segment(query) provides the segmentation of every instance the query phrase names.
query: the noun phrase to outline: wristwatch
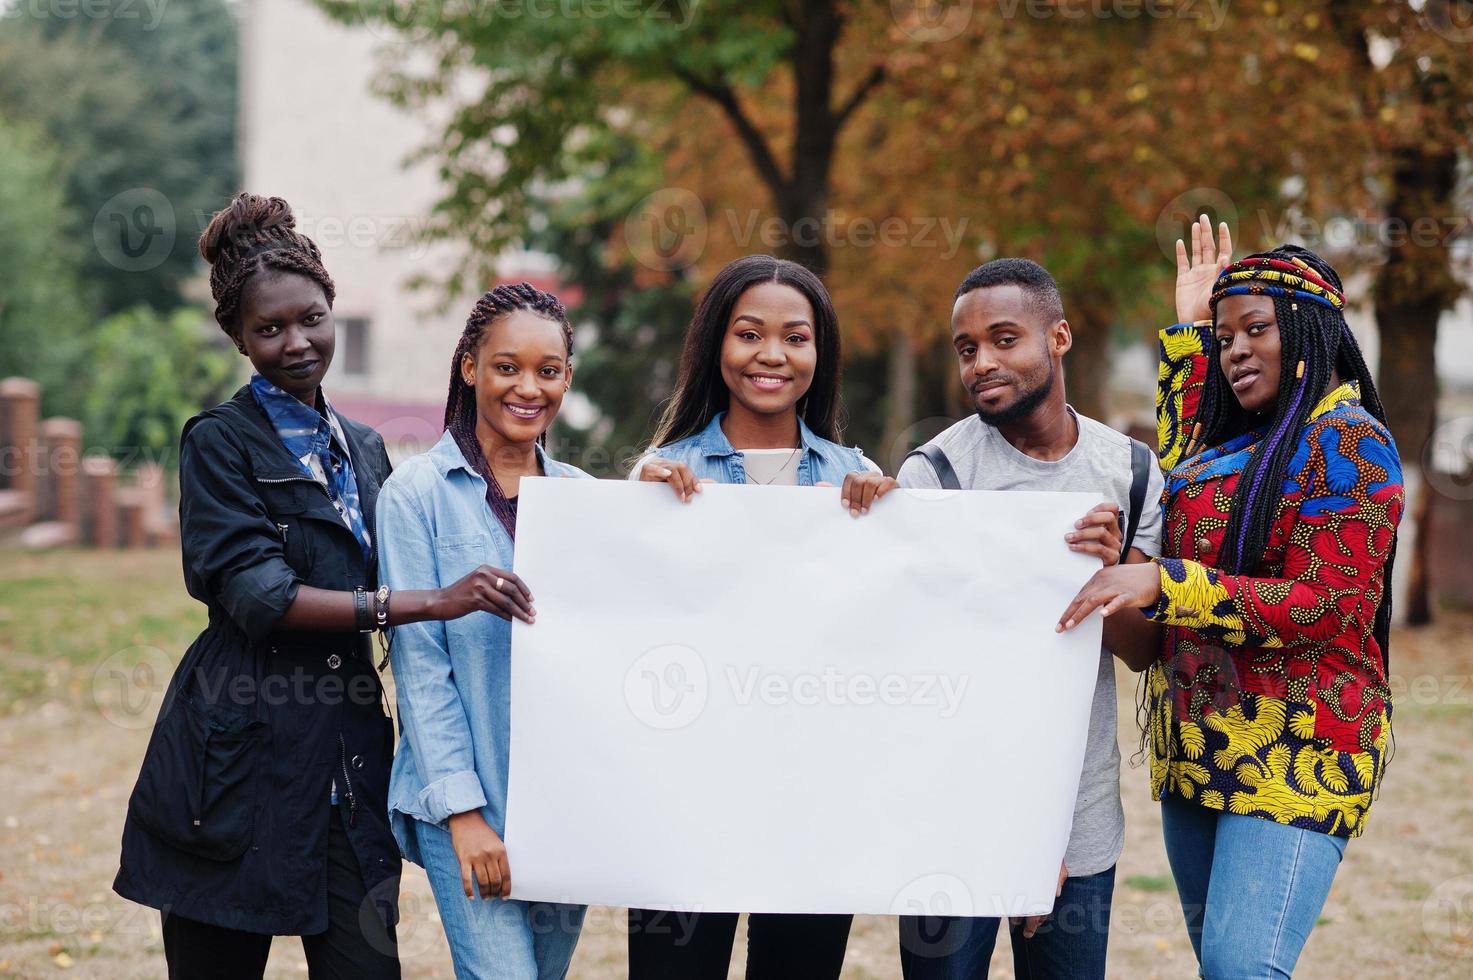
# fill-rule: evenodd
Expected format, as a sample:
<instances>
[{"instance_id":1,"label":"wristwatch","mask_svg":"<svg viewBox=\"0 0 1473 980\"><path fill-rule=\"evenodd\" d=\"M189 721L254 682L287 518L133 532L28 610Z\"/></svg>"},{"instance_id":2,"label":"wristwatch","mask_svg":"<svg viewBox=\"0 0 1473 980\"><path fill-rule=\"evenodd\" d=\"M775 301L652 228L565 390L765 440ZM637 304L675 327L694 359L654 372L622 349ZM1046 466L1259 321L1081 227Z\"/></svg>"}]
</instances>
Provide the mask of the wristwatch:
<instances>
[{"instance_id":1,"label":"wristwatch","mask_svg":"<svg viewBox=\"0 0 1473 980\"><path fill-rule=\"evenodd\" d=\"M386 584L381 584L375 594L375 618L377 627L381 630L388 626L388 604L391 591Z\"/></svg>"}]
</instances>

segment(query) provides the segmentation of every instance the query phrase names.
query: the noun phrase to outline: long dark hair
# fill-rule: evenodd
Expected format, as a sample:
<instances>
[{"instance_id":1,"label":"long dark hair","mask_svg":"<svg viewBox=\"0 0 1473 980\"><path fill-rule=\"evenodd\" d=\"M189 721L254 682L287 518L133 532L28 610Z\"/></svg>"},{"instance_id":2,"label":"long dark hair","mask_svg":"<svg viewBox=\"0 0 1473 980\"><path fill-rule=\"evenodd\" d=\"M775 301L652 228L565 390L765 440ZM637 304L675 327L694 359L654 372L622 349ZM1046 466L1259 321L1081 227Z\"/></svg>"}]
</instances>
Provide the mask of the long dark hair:
<instances>
[{"instance_id":1,"label":"long dark hair","mask_svg":"<svg viewBox=\"0 0 1473 980\"><path fill-rule=\"evenodd\" d=\"M1233 494L1220 560L1225 571L1246 575L1258 570L1282 497L1282 488L1310 413L1326 393L1332 372L1338 371L1341 380L1359 382L1363 407L1385 426L1387 419L1375 383L1340 308L1286 294L1271 294L1281 339L1281 382L1273 415L1259 449L1250 456ZM1207 371L1198 419L1202 445L1219 445L1262 422L1242 409L1213 350L1218 367ZM1252 256L1225 271L1219 282L1251 260L1275 260L1305 268L1343 297L1342 282L1333 268L1317 254L1300 246L1286 245ZM1397 541L1393 536L1385 565L1382 596L1372 631L1383 655L1383 668L1389 669L1389 629L1392 607L1391 580Z\"/></svg>"},{"instance_id":2,"label":"long dark hair","mask_svg":"<svg viewBox=\"0 0 1473 980\"><path fill-rule=\"evenodd\" d=\"M747 289L766 281L790 286L803 294L813 309L817 365L810 387L798 404L798 413L815 435L835 443L842 440L840 333L831 298L819 277L800 264L766 255L752 255L731 262L716 275L695 311L685 338L676 387L657 427L651 446L660 447L699 433L729 405L730 394L720 373L720 354L735 302Z\"/></svg>"},{"instance_id":3,"label":"long dark hair","mask_svg":"<svg viewBox=\"0 0 1473 980\"><path fill-rule=\"evenodd\" d=\"M487 484L487 503L501 524L514 539L516 512L500 487L476 437L477 410L475 388L464 381L461 371L462 360L467 353L474 359L489 325L499 318L517 310L527 310L561 325L570 367L573 354L573 332L564 308L556 296L537 289L527 282L515 284L501 284L484 294L477 302L468 318L452 359L444 423L466 459ZM538 441L545 444L545 430Z\"/></svg>"}]
</instances>

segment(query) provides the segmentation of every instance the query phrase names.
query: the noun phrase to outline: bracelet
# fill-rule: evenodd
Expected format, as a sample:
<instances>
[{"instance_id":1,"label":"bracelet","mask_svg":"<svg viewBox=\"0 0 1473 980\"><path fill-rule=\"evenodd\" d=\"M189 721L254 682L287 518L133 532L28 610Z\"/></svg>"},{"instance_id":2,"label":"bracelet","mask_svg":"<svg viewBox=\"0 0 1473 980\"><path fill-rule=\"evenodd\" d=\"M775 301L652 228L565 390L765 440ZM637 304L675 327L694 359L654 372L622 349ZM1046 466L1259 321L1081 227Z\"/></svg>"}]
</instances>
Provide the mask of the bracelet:
<instances>
[{"instance_id":1,"label":"bracelet","mask_svg":"<svg viewBox=\"0 0 1473 980\"><path fill-rule=\"evenodd\" d=\"M355 618L357 631L365 633L374 631L373 619L369 609L368 593L360 587L354 589Z\"/></svg>"},{"instance_id":2,"label":"bracelet","mask_svg":"<svg viewBox=\"0 0 1473 980\"><path fill-rule=\"evenodd\" d=\"M374 596L375 602L375 618L377 629L382 630L387 627L389 612L388 604L391 592L387 585L381 584Z\"/></svg>"}]
</instances>

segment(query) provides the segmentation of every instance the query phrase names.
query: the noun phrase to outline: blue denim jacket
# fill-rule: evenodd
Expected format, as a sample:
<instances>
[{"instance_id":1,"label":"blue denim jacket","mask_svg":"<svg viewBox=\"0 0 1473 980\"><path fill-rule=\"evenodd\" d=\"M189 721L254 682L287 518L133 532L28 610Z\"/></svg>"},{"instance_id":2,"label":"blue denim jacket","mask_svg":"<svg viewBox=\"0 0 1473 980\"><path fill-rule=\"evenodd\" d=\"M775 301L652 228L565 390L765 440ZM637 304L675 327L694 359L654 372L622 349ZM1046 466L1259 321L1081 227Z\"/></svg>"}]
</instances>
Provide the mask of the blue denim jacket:
<instances>
[{"instance_id":1,"label":"blue denim jacket","mask_svg":"<svg viewBox=\"0 0 1473 980\"><path fill-rule=\"evenodd\" d=\"M656 449L657 455L673 462L682 462L689 466L698 479L710 479L718 483L743 484L747 482L742 452L734 448L721 427L725 412L716 415L703 431ZM828 482L840 487L849 472L868 470L861 450L840 445L815 435L799 417L800 438L803 449L798 465L797 481L800 486L812 486L819 482Z\"/></svg>"},{"instance_id":2,"label":"blue denim jacket","mask_svg":"<svg viewBox=\"0 0 1473 980\"><path fill-rule=\"evenodd\" d=\"M404 857L422 865L409 817L443 826L451 815L479 808L491 828L504 833L510 727L510 622L487 613L477 612L449 622L430 621L398 626L393 629L392 662L400 724L400 742L393 763L389 793L390 823ZM507 570L513 566L513 542L485 502L486 484L466 460L448 431L432 449L401 464L382 488L377 505L380 580L395 590L434 589L451 584L483 563ZM538 456L546 476L591 478L580 469L548 458L539 446Z\"/></svg>"}]
</instances>

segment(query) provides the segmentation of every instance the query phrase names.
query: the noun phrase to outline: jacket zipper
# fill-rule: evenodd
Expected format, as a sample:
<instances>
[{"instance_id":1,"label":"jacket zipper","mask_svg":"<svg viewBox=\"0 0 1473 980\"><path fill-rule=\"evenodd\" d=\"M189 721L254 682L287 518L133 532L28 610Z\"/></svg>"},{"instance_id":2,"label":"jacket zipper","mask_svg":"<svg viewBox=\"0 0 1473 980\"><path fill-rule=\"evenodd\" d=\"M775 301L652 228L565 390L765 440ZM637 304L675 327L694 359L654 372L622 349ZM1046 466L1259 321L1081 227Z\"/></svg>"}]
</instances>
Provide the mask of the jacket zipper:
<instances>
[{"instance_id":1,"label":"jacket zipper","mask_svg":"<svg viewBox=\"0 0 1473 980\"><path fill-rule=\"evenodd\" d=\"M346 788L344 795L349 805L349 813L348 822L350 827L356 827L356 814L358 807L358 802L352 788L351 778L347 764L345 742L343 736L340 732L338 736L340 748L340 768L344 778L344 784Z\"/></svg>"}]
</instances>

